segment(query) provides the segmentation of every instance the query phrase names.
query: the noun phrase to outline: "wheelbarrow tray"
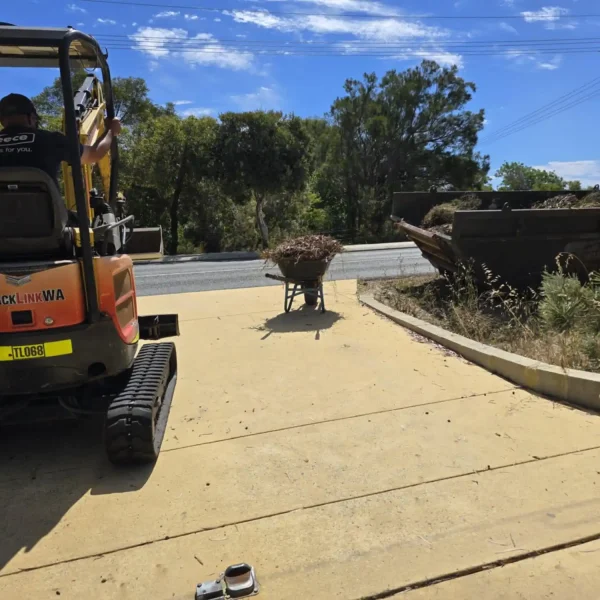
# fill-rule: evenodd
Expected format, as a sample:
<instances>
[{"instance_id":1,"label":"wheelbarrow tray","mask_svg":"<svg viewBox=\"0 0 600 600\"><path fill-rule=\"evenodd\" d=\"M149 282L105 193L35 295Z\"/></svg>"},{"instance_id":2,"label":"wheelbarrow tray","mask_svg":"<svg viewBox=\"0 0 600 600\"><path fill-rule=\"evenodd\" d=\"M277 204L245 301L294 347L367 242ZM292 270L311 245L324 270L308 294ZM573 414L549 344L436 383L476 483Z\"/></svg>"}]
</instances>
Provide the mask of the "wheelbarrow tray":
<instances>
[{"instance_id":1,"label":"wheelbarrow tray","mask_svg":"<svg viewBox=\"0 0 600 600\"><path fill-rule=\"evenodd\" d=\"M302 260L298 261L291 259L282 259L277 262L278 267L285 278L299 282L312 282L320 280L326 273L329 267L331 260L327 259L319 260Z\"/></svg>"}]
</instances>

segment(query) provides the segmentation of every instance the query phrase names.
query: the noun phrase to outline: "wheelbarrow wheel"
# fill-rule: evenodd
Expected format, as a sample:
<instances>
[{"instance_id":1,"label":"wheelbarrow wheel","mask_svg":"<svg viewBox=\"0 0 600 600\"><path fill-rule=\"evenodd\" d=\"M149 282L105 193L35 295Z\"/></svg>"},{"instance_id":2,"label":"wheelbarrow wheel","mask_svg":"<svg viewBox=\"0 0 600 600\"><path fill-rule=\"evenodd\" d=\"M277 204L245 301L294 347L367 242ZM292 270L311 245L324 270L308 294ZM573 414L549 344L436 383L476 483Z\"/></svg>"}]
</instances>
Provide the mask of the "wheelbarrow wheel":
<instances>
[{"instance_id":1,"label":"wheelbarrow wheel","mask_svg":"<svg viewBox=\"0 0 600 600\"><path fill-rule=\"evenodd\" d=\"M304 291L305 304L308 306L316 306L318 302L319 296L318 291L312 291L318 289L318 281L313 281L303 284L303 289L311 289L311 291Z\"/></svg>"}]
</instances>

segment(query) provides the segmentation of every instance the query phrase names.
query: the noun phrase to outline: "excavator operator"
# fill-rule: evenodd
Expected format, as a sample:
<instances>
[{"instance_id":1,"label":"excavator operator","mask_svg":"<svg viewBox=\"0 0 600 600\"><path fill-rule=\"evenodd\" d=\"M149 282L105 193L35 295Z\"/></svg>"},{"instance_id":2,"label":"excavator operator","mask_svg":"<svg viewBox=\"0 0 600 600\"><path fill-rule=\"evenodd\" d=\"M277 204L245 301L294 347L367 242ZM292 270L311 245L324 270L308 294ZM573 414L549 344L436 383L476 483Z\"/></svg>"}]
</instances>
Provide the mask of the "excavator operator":
<instances>
[{"instance_id":1,"label":"excavator operator","mask_svg":"<svg viewBox=\"0 0 600 600\"><path fill-rule=\"evenodd\" d=\"M66 136L59 132L52 132L39 129L39 117L33 102L24 95L12 93L0 99L0 123L3 128L0 132L0 167L34 167L44 171L58 184L58 174L61 162L71 162L70 149ZM81 164L94 164L103 158L110 150L113 136L118 136L121 131L120 121L116 118L106 121L106 134L93 146L80 144Z\"/></svg>"}]
</instances>

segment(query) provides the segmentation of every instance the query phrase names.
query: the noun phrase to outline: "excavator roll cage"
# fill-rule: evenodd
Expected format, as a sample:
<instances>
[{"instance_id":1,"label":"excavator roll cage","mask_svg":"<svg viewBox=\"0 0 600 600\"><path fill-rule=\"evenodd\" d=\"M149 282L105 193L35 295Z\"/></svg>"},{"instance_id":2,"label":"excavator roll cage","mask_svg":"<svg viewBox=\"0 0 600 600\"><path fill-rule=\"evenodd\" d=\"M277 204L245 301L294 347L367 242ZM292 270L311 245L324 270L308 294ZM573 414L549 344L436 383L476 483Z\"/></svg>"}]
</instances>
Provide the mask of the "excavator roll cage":
<instances>
[{"instance_id":1,"label":"excavator roll cage","mask_svg":"<svg viewBox=\"0 0 600 600\"><path fill-rule=\"evenodd\" d=\"M0 67L59 67L64 103L63 128L69 147L70 161L63 163L64 199L53 178L39 168L0 168L0 193L6 217L0 222L0 241L0 423L27 410L55 406L73 416L105 413L105 447L110 460L117 463L153 462L157 459L163 440L177 378L177 356L174 342L146 343L140 349L139 340L154 341L179 335L178 315L139 315L132 257L126 252L125 228L130 226L133 233L133 215L124 216L124 199L117 196L118 145L115 137L110 151L97 163L104 188L104 198L93 189L92 165L81 165L80 143L94 145L105 131L105 117L116 117L111 78L106 56L94 38L71 28L21 28L0 23ZM102 82L90 73L75 94L70 73L75 69L102 70Z\"/></svg>"},{"instance_id":2,"label":"excavator roll cage","mask_svg":"<svg viewBox=\"0 0 600 600\"><path fill-rule=\"evenodd\" d=\"M106 114L109 119L115 117L115 110L110 71L107 61L108 54L103 53L98 43L93 37L71 28L20 28L4 24L0 28L0 67L32 67L59 68L64 104L65 135L71 148L71 169L73 190L80 235L82 265L85 293L87 322L96 324L101 318L98 302L93 260L93 248L90 233L90 221L88 203L86 196L79 151L80 138L77 125L78 111L83 98L76 98L74 103L65 100L75 97L71 79L71 71L74 66L87 69L101 68L106 106ZM115 141L111 151L111 172L108 202L112 207L116 208L117 186L118 147Z\"/></svg>"}]
</instances>

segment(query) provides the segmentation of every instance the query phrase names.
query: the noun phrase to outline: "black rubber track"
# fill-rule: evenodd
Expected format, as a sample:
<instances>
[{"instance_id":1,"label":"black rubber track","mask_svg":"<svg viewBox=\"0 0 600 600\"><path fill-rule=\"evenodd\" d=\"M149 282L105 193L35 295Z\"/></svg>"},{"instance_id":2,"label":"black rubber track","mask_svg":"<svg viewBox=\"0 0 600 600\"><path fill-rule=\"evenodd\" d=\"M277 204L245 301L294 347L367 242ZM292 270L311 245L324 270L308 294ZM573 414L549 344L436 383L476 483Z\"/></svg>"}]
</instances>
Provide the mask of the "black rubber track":
<instances>
[{"instance_id":1,"label":"black rubber track","mask_svg":"<svg viewBox=\"0 0 600 600\"><path fill-rule=\"evenodd\" d=\"M177 366L176 350L173 342L143 345L136 357L125 388L111 403L107 412L105 430L105 444L108 457L113 463L123 464L155 462L158 457L163 439L175 385Z\"/></svg>"}]
</instances>

